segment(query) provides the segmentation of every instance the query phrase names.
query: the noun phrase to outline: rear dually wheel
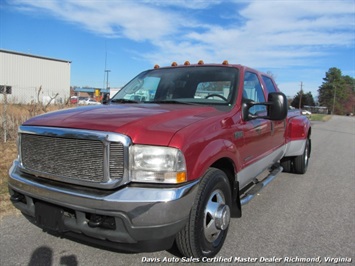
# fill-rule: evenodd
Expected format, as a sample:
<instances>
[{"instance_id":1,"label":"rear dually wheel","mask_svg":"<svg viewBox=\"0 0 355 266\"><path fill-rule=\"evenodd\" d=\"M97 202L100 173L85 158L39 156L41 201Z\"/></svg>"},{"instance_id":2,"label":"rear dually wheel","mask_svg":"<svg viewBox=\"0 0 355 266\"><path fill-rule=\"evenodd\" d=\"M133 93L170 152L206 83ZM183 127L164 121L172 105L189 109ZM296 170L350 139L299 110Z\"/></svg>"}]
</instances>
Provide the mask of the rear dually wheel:
<instances>
[{"instance_id":1,"label":"rear dually wheel","mask_svg":"<svg viewBox=\"0 0 355 266\"><path fill-rule=\"evenodd\" d=\"M308 166L310 155L310 139L307 139L306 142L303 154L298 156L294 158L294 172L297 174L302 174L306 173Z\"/></svg>"}]
</instances>

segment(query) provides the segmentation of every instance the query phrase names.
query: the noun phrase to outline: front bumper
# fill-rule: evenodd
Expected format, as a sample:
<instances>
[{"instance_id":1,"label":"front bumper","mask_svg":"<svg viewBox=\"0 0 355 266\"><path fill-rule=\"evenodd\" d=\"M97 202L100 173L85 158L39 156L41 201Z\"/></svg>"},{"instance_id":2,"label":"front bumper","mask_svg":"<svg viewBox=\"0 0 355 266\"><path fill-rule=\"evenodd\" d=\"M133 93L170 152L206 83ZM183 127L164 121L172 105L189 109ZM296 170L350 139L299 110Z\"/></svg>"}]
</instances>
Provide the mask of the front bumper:
<instances>
[{"instance_id":1,"label":"front bumper","mask_svg":"<svg viewBox=\"0 0 355 266\"><path fill-rule=\"evenodd\" d=\"M198 180L178 187L149 187L127 186L114 190L97 189L72 185L37 177L19 171L19 163L16 159L9 171L9 191L13 199L21 195L22 200L13 201L14 206L20 210L31 220L35 222L37 202L44 202L64 209L63 221L64 231L95 239L114 242L113 246L117 244L135 244L141 242L157 242L173 238L181 230L187 221L198 187ZM90 218L93 214L113 219L115 224L114 229L88 226Z\"/></svg>"}]
</instances>

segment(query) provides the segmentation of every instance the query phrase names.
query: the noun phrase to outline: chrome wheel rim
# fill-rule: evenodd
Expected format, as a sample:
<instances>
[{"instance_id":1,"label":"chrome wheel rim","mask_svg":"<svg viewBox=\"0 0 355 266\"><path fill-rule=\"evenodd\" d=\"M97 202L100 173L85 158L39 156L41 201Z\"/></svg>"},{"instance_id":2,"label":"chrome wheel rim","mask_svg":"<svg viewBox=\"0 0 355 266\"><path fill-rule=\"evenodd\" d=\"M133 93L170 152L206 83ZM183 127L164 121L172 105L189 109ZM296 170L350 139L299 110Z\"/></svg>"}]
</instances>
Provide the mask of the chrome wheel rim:
<instances>
[{"instance_id":1,"label":"chrome wheel rim","mask_svg":"<svg viewBox=\"0 0 355 266\"><path fill-rule=\"evenodd\" d=\"M216 240L219 236L223 230L224 230L228 227L230 219L230 208L226 203L224 195L221 190L215 190L211 195L208 200L204 213L204 222L203 226L204 232L205 237L208 242L212 242Z\"/></svg>"}]
</instances>

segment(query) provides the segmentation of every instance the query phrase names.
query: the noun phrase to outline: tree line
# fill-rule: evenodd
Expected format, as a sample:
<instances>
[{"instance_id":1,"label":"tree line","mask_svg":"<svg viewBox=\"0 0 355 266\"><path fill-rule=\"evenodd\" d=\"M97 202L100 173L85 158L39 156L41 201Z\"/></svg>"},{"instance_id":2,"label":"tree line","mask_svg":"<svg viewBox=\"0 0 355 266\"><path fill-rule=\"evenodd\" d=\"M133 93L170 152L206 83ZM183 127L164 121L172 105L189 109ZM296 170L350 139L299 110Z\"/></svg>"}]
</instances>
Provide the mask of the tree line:
<instances>
[{"instance_id":1,"label":"tree line","mask_svg":"<svg viewBox=\"0 0 355 266\"><path fill-rule=\"evenodd\" d=\"M341 115L349 114L354 113L355 103L355 79L347 75L343 76L340 69L333 67L332 66L325 74L322 85L318 88L318 101L317 105L327 107L329 113ZM305 93L301 89L293 99L290 105L296 108L304 108L304 106L315 106L316 103L311 92Z\"/></svg>"}]
</instances>

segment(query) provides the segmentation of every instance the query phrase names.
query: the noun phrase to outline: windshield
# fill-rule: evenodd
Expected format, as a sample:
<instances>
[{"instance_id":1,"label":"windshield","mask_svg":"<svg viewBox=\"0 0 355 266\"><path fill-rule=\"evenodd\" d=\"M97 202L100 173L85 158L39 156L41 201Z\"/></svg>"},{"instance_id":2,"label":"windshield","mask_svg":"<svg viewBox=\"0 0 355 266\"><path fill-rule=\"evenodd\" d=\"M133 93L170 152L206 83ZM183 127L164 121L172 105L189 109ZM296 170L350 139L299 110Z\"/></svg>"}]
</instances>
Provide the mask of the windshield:
<instances>
[{"instance_id":1,"label":"windshield","mask_svg":"<svg viewBox=\"0 0 355 266\"><path fill-rule=\"evenodd\" d=\"M125 87L112 98L111 102L130 103L138 102L151 103L185 103L215 105L230 106L235 102L238 71L236 68L211 66L200 66L198 67L164 68L160 69L149 70L142 73L129 82Z\"/></svg>"}]
</instances>

